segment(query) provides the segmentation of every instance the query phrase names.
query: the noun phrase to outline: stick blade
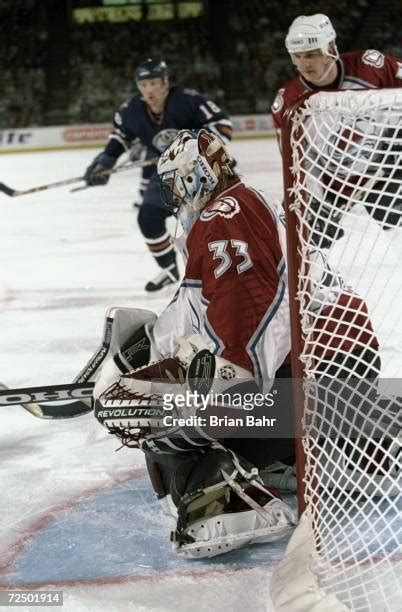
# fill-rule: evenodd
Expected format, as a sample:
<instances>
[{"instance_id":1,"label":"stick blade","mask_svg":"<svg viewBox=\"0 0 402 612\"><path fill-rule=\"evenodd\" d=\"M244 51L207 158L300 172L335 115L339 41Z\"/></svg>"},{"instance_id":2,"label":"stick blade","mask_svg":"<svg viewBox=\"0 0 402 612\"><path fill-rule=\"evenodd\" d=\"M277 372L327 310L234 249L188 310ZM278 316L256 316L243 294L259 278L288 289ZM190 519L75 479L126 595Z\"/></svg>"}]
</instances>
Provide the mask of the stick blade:
<instances>
[{"instance_id":1,"label":"stick blade","mask_svg":"<svg viewBox=\"0 0 402 612\"><path fill-rule=\"evenodd\" d=\"M33 415L40 418L44 418L42 408L39 404L33 403L24 403L26 404L21 404L22 407ZM0 390L4 390L5 391L9 389L10 388L5 385L6 384L0 383Z\"/></svg>"},{"instance_id":2,"label":"stick blade","mask_svg":"<svg viewBox=\"0 0 402 612\"><path fill-rule=\"evenodd\" d=\"M56 404L48 404L46 403L40 404L32 402L18 404L37 418L46 419L67 419L81 416L89 413L93 411L92 400L88 398L89 399L64 401ZM8 386L0 382L0 390L9 390Z\"/></svg>"},{"instance_id":3,"label":"stick blade","mask_svg":"<svg viewBox=\"0 0 402 612\"><path fill-rule=\"evenodd\" d=\"M1 182L0 183L0 191L11 197L12 197L16 194L16 190L15 190Z\"/></svg>"},{"instance_id":4,"label":"stick blade","mask_svg":"<svg viewBox=\"0 0 402 612\"><path fill-rule=\"evenodd\" d=\"M85 415L93 411L91 400L78 400L67 403L59 404L47 404L37 405L41 412L41 415L35 415L45 419L68 419Z\"/></svg>"}]
</instances>

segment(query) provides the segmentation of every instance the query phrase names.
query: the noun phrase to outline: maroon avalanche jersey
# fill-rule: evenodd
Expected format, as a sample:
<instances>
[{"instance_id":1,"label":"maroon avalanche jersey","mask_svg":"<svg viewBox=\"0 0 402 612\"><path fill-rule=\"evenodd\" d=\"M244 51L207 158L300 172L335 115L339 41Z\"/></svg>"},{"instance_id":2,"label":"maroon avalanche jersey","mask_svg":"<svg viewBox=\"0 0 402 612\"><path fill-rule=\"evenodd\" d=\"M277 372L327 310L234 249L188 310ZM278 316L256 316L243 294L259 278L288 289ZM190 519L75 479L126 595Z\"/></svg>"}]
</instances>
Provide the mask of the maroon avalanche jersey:
<instances>
[{"instance_id":1,"label":"maroon avalanche jersey","mask_svg":"<svg viewBox=\"0 0 402 612\"><path fill-rule=\"evenodd\" d=\"M278 92L271 108L279 144L280 144L282 120L285 111L295 103L300 96L306 93L326 90L363 89L390 88L398 88L402 86L402 61L395 57L383 54L376 50L368 50L364 51L356 51L342 54L337 62L338 68L338 76L335 82L325 87L318 87L308 82L300 74L288 82Z\"/></svg>"},{"instance_id":2,"label":"maroon avalanche jersey","mask_svg":"<svg viewBox=\"0 0 402 612\"><path fill-rule=\"evenodd\" d=\"M207 205L194 225L187 239L188 258L185 275L187 281L202 279L202 301L205 308L204 315L207 319L207 332L221 348L223 357L249 370L254 370L258 359L260 336L269 328L273 330L272 349L276 368L281 364L290 347L287 293L285 285L285 264L278 233L278 220L274 211L267 203L260 193L244 186L239 180L234 185L223 192Z\"/></svg>"}]
</instances>

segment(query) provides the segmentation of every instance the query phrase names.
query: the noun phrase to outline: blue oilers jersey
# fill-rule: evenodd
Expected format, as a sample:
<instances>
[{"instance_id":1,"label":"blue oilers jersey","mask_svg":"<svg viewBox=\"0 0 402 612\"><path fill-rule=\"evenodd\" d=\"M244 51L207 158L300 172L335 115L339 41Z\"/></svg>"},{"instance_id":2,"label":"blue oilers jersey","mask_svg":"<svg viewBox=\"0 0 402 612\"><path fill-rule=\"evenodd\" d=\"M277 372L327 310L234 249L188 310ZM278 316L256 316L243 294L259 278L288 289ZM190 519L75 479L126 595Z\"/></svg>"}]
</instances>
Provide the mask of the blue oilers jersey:
<instances>
[{"instance_id":1,"label":"blue oilers jersey","mask_svg":"<svg viewBox=\"0 0 402 612\"><path fill-rule=\"evenodd\" d=\"M153 114L140 95L135 96L121 106L115 113L113 123L114 127L105 150L108 155L118 158L124 151L129 150L131 143L138 138L147 149L147 159L158 157L169 146L181 129L198 129L205 128L216 133L226 142L231 138L232 124L226 112L220 109L215 103L196 91L176 86L172 86L166 100L164 109L160 115ZM144 175L150 175L155 172L155 166L148 168L144 168Z\"/></svg>"}]
</instances>

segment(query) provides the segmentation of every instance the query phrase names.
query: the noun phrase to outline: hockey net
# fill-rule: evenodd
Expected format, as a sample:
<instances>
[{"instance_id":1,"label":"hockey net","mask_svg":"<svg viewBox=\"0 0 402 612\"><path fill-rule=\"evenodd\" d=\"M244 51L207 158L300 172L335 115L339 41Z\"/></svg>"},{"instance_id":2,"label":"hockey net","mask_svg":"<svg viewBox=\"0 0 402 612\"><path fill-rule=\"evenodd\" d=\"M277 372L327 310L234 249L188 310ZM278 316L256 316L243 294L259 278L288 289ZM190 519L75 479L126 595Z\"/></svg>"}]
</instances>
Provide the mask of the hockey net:
<instances>
[{"instance_id":1,"label":"hockey net","mask_svg":"<svg viewBox=\"0 0 402 612\"><path fill-rule=\"evenodd\" d=\"M402 400L402 90L319 92L303 100L288 116L283 142L289 285L291 305L293 375L299 378L302 393L296 393L297 426L302 430L298 440L298 485L303 513L283 559L274 575L271 591L276 611L329 610L383 611L400 610L402 598L400 432Z\"/></svg>"}]
</instances>

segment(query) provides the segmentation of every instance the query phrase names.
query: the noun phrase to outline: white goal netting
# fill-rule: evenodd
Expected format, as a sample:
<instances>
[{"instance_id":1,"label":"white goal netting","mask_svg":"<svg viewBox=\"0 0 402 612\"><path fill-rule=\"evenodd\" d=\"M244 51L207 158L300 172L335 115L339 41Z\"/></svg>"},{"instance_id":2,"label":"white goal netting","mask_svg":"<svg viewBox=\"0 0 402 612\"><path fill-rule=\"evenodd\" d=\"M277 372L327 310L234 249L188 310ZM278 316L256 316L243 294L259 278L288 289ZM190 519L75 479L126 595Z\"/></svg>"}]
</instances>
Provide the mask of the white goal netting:
<instances>
[{"instance_id":1,"label":"white goal netting","mask_svg":"<svg viewBox=\"0 0 402 612\"><path fill-rule=\"evenodd\" d=\"M283 163L288 168L287 183L289 274L294 280L292 340L300 347L297 357L299 374L303 381L303 427L305 512L273 581L272 592L277 610L316 610L397 611L402 607L401 501L400 440L402 391L402 90L324 92L311 96L294 112L289 127L290 146L285 147L291 158Z\"/></svg>"}]
</instances>

